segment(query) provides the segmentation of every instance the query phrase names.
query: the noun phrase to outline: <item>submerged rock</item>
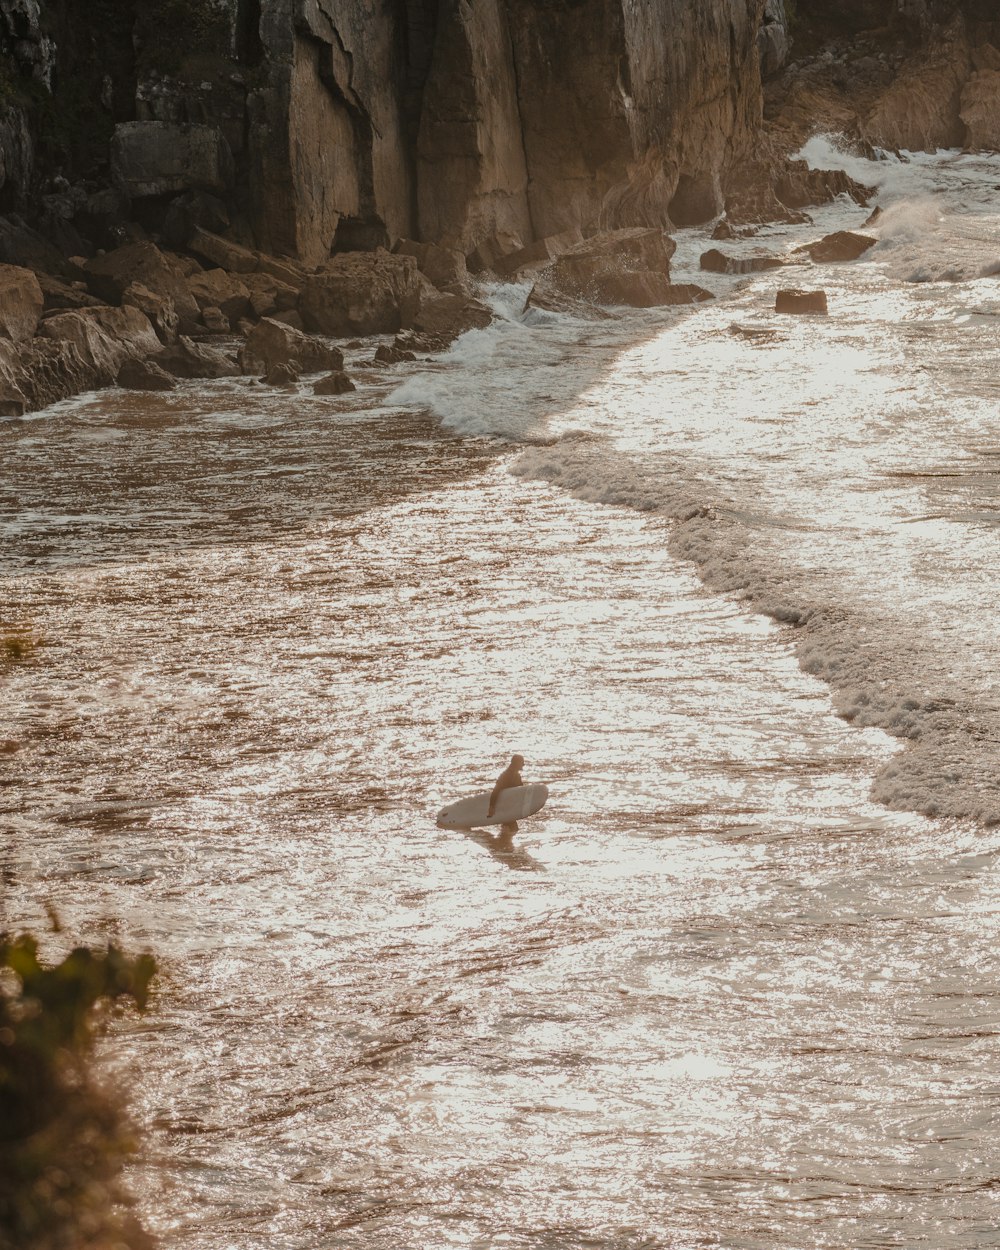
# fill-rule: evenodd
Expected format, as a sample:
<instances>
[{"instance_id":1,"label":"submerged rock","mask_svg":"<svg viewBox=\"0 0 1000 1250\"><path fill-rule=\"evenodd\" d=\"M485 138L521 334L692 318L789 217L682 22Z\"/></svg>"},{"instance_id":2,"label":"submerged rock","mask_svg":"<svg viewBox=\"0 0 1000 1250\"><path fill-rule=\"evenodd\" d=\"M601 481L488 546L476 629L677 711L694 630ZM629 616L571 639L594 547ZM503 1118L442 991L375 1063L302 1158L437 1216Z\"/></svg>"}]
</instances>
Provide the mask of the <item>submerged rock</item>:
<instances>
[{"instance_id":1,"label":"submerged rock","mask_svg":"<svg viewBox=\"0 0 1000 1250\"><path fill-rule=\"evenodd\" d=\"M314 373L326 370L340 371L343 367L344 355L338 348L315 336L306 334L293 327L270 318L262 318L250 333L238 356L245 372L256 372L262 367L267 373L277 365L293 364L300 373Z\"/></svg>"},{"instance_id":2,"label":"submerged rock","mask_svg":"<svg viewBox=\"0 0 1000 1250\"><path fill-rule=\"evenodd\" d=\"M796 253L806 253L816 263L842 262L855 260L876 245L877 240L873 237L849 231L837 231L816 242L794 249Z\"/></svg>"},{"instance_id":3,"label":"submerged rock","mask_svg":"<svg viewBox=\"0 0 1000 1250\"><path fill-rule=\"evenodd\" d=\"M356 386L344 371L334 371L314 383L313 394L322 396L337 395L356 390Z\"/></svg>"},{"instance_id":4,"label":"submerged rock","mask_svg":"<svg viewBox=\"0 0 1000 1250\"><path fill-rule=\"evenodd\" d=\"M826 292L821 290L807 291L796 289L783 289L778 291L776 296L775 311L779 313L792 314L826 314L828 310L827 297Z\"/></svg>"},{"instance_id":5,"label":"submerged rock","mask_svg":"<svg viewBox=\"0 0 1000 1250\"><path fill-rule=\"evenodd\" d=\"M126 361L120 369L116 380L118 386L126 389L155 392L175 389L178 381L152 360L142 360L133 358Z\"/></svg>"},{"instance_id":6,"label":"submerged rock","mask_svg":"<svg viewBox=\"0 0 1000 1250\"><path fill-rule=\"evenodd\" d=\"M783 258L766 254L752 254L737 256L727 255L720 250L713 248L702 254L700 260L700 267L707 271L732 275L738 275L764 271L781 267L785 264Z\"/></svg>"}]
</instances>

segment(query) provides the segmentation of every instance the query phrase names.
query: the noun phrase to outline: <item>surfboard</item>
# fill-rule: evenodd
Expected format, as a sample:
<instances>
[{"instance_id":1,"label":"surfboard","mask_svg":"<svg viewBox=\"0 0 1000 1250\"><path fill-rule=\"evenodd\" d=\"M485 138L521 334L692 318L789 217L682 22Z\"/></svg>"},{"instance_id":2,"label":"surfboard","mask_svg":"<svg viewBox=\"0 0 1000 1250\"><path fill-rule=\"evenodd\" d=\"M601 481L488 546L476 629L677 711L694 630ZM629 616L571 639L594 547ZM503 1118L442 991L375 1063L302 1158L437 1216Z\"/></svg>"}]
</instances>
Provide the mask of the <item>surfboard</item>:
<instances>
[{"instance_id":1,"label":"surfboard","mask_svg":"<svg viewBox=\"0 0 1000 1250\"><path fill-rule=\"evenodd\" d=\"M548 786L539 783L507 789L501 792L493 816L487 816L491 791L486 791L455 801L438 812L437 823L439 827L463 830L521 820L538 812L544 805L548 796Z\"/></svg>"}]
</instances>

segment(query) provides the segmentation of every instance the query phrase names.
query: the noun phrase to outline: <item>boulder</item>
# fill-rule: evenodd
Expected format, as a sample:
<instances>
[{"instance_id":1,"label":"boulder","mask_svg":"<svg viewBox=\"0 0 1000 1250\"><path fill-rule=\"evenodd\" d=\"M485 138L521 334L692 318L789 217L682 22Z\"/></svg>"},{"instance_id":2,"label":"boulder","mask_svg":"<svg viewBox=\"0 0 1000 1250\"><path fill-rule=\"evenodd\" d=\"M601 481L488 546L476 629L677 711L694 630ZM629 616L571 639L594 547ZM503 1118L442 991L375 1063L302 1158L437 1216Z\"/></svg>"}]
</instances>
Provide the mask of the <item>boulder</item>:
<instances>
[{"instance_id":1,"label":"boulder","mask_svg":"<svg viewBox=\"0 0 1000 1250\"><path fill-rule=\"evenodd\" d=\"M395 254L414 256L419 270L438 289L454 286L464 286L468 281L469 275L465 256L460 250L439 245L404 239L397 242L393 249Z\"/></svg>"},{"instance_id":2,"label":"boulder","mask_svg":"<svg viewBox=\"0 0 1000 1250\"><path fill-rule=\"evenodd\" d=\"M559 313L581 320L614 320L614 314L583 298L571 295L559 289L548 276L543 274L533 286L525 302L525 311L536 309L548 312Z\"/></svg>"},{"instance_id":3,"label":"boulder","mask_svg":"<svg viewBox=\"0 0 1000 1250\"><path fill-rule=\"evenodd\" d=\"M822 240L793 249L796 254L807 254L815 263L845 262L855 260L877 244L877 240L873 237L849 231L838 231L826 236Z\"/></svg>"},{"instance_id":4,"label":"boulder","mask_svg":"<svg viewBox=\"0 0 1000 1250\"><path fill-rule=\"evenodd\" d=\"M278 364L294 364L300 373L314 373L326 370L338 371L343 369L344 357L339 349L317 337L309 335L271 318L262 318L249 335L238 356L245 373L269 371Z\"/></svg>"},{"instance_id":5,"label":"boulder","mask_svg":"<svg viewBox=\"0 0 1000 1250\"><path fill-rule=\"evenodd\" d=\"M176 388L177 380L153 361L131 358L124 362L120 369L116 380L118 386L125 389L145 391L167 391Z\"/></svg>"},{"instance_id":6,"label":"boulder","mask_svg":"<svg viewBox=\"0 0 1000 1250\"><path fill-rule=\"evenodd\" d=\"M202 309L202 321L209 333L215 335L227 335L231 333L231 323L223 311L217 307L208 306Z\"/></svg>"},{"instance_id":7,"label":"boulder","mask_svg":"<svg viewBox=\"0 0 1000 1250\"><path fill-rule=\"evenodd\" d=\"M795 289L784 289L778 291L776 296L775 311L779 313L794 314L827 314L828 308L826 292L821 290L807 291Z\"/></svg>"},{"instance_id":8,"label":"boulder","mask_svg":"<svg viewBox=\"0 0 1000 1250\"><path fill-rule=\"evenodd\" d=\"M308 274L306 269L297 262L286 258L277 258L260 251L257 255L257 272L268 275L298 292L304 283Z\"/></svg>"},{"instance_id":9,"label":"boulder","mask_svg":"<svg viewBox=\"0 0 1000 1250\"><path fill-rule=\"evenodd\" d=\"M971 75L963 88L960 103L960 117L966 128L965 146L971 150L1000 151L1000 69L985 69Z\"/></svg>"},{"instance_id":10,"label":"boulder","mask_svg":"<svg viewBox=\"0 0 1000 1250\"><path fill-rule=\"evenodd\" d=\"M512 231L501 230L490 235L479 242L466 258L468 270L474 274L486 271L496 271L497 265L505 257L522 249L524 245L520 236Z\"/></svg>"},{"instance_id":11,"label":"boulder","mask_svg":"<svg viewBox=\"0 0 1000 1250\"><path fill-rule=\"evenodd\" d=\"M492 323L492 312L487 305L472 297L453 293L440 292L423 279L414 297L407 301L403 314L405 326L418 331L441 336L450 340L471 329L483 329Z\"/></svg>"},{"instance_id":12,"label":"boulder","mask_svg":"<svg viewBox=\"0 0 1000 1250\"><path fill-rule=\"evenodd\" d=\"M234 169L232 154L223 132L214 126L190 123L178 124L164 121L145 120L120 123L116 126L110 142L111 173L116 185L131 198L162 196L194 188L223 195L232 185Z\"/></svg>"},{"instance_id":13,"label":"boulder","mask_svg":"<svg viewBox=\"0 0 1000 1250\"><path fill-rule=\"evenodd\" d=\"M268 385L278 387L287 387L292 386L299 380L299 371L293 363L286 362L271 365L264 376L260 380Z\"/></svg>"},{"instance_id":14,"label":"boulder","mask_svg":"<svg viewBox=\"0 0 1000 1250\"><path fill-rule=\"evenodd\" d=\"M37 336L28 342L18 345L9 340L0 339L0 415L16 416L45 407L64 399L99 386L101 382L95 370L86 364L73 342L52 340L42 336Z\"/></svg>"},{"instance_id":15,"label":"boulder","mask_svg":"<svg viewBox=\"0 0 1000 1250\"><path fill-rule=\"evenodd\" d=\"M43 295L43 311L47 312L100 306L105 302L89 294L85 283L65 281L57 276L37 271L36 275Z\"/></svg>"},{"instance_id":16,"label":"boulder","mask_svg":"<svg viewBox=\"0 0 1000 1250\"><path fill-rule=\"evenodd\" d=\"M28 269L0 263L0 336L16 342L22 342L33 337L43 310L44 302L43 292L35 273Z\"/></svg>"},{"instance_id":17,"label":"boulder","mask_svg":"<svg viewBox=\"0 0 1000 1250\"><path fill-rule=\"evenodd\" d=\"M92 386L111 385L127 358L135 356L144 357L159 350L161 345L147 317L134 307L111 308L101 307L53 314L41 323L41 333L54 341L72 343L83 363L93 376Z\"/></svg>"},{"instance_id":18,"label":"boulder","mask_svg":"<svg viewBox=\"0 0 1000 1250\"><path fill-rule=\"evenodd\" d=\"M240 279L220 268L214 268L190 275L187 280L189 288L202 313L209 307L219 308L231 324L249 315L252 310L251 292Z\"/></svg>"},{"instance_id":19,"label":"boulder","mask_svg":"<svg viewBox=\"0 0 1000 1250\"><path fill-rule=\"evenodd\" d=\"M267 272L259 271L254 273L240 275L240 279L249 291L251 307L257 317L270 315L276 310L289 310L298 308L299 288L291 285Z\"/></svg>"},{"instance_id":20,"label":"boulder","mask_svg":"<svg viewBox=\"0 0 1000 1250\"><path fill-rule=\"evenodd\" d=\"M598 257L618 264L621 269L648 270L662 273L669 278L669 262L676 249L676 244L663 230L653 227L628 227L614 230L602 231L566 249L559 257L557 264L565 272L569 272L577 259L584 261Z\"/></svg>"},{"instance_id":21,"label":"boulder","mask_svg":"<svg viewBox=\"0 0 1000 1250\"><path fill-rule=\"evenodd\" d=\"M668 277L661 272L649 270L623 270L612 268L594 273L586 287L587 297L600 304L646 308L660 306L671 302L671 285Z\"/></svg>"},{"instance_id":22,"label":"boulder","mask_svg":"<svg viewBox=\"0 0 1000 1250\"><path fill-rule=\"evenodd\" d=\"M297 331L304 332L305 326L301 316L295 309L276 310L272 315L272 319L282 324L289 326Z\"/></svg>"},{"instance_id":23,"label":"boulder","mask_svg":"<svg viewBox=\"0 0 1000 1250\"><path fill-rule=\"evenodd\" d=\"M242 371L234 359L223 352L192 341L190 337L181 335L176 342L161 350L154 358L156 363L175 377L191 379L198 378L217 378L238 376Z\"/></svg>"},{"instance_id":24,"label":"boulder","mask_svg":"<svg viewBox=\"0 0 1000 1250\"><path fill-rule=\"evenodd\" d=\"M319 379L314 383L313 393L320 396L337 395L356 390L355 385L344 371L334 371Z\"/></svg>"},{"instance_id":25,"label":"boulder","mask_svg":"<svg viewBox=\"0 0 1000 1250\"><path fill-rule=\"evenodd\" d=\"M374 364L391 364L414 361L416 360L416 356L412 351L392 345L382 345L377 346L373 359Z\"/></svg>"},{"instance_id":26,"label":"boulder","mask_svg":"<svg viewBox=\"0 0 1000 1250\"><path fill-rule=\"evenodd\" d=\"M847 195L860 205L865 207L877 189L859 183L842 170L828 170L810 169L805 160L788 160L774 184L775 195L786 208L793 210L831 202L841 195Z\"/></svg>"},{"instance_id":27,"label":"boulder","mask_svg":"<svg viewBox=\"0 0 1000 1250\"><path fill-rule=\"evenodd\" d=\"M700 260L700 267L705 271L734 275L765 271L783 266L785 262L782 258L765 254L756 254L737 256L727 255L720 250L713 248L702 254Z\"/></svg>"},{"instance_id":28,"label":"boulder","mask_svg":"<svg viewBox=\"0 0 1000 1250\"><path fill-rule=\"evenodd\" d=\"M187 244L189 250L212 267L220 268L231 273L251 273L257 271L259 267L258 254L220 235L196 226L193 230Z\"/></svg>"},{"instance_id":29,"label":"boulder","mask_svg":"<svg viewBox=\"0 0 1000 1250\"><path fill-rule=\"evenodd\" d=\"M137 283L158 295L172 300L178 316L197 320L200 310L188 286L188 280L177 260L150 242L146 241L127 244L87 262L85 276L89 289L101 298L119 304L127 287Z\"/></svg>"},{"instance_id":30,"label":"boulder","mask_svg":"<svg viewBox=\"0 0 1000 1250\"><path fill-rule=\"evenodd\" d=\"M177 335L179 320L173 301L169 296L159 295L138 283L132 283L122 293L121 302L123 307L128 306L135 307L147 316L161 342L166 344L175 341Z\"/></svg>"},{"instance_id":31,"label":"boulder","mask_svg":"<svg viewBox=\"0 0 1000 1250\"><path fill-rule=\"evenodd\" d=\"M313 331L339 337L397 332L409 319L403 309L411 310L418 304L422 280L414 257L390 254L382 248L374 252L338 254L307 279L301 293L299 308L306 326Z\"/></svg>"},{"instance_id":32,"label":"boulder","mask_svg":"<svg viewBox=\"0 0 1000 1250\"><path fill-rule=\"evenodd\" d=\"M523 269L536 268L583 244L583 237L579 228L538 239L533 243L497 259L492 267L499 276L508 277Z\"/></svg>"}]
</instances>

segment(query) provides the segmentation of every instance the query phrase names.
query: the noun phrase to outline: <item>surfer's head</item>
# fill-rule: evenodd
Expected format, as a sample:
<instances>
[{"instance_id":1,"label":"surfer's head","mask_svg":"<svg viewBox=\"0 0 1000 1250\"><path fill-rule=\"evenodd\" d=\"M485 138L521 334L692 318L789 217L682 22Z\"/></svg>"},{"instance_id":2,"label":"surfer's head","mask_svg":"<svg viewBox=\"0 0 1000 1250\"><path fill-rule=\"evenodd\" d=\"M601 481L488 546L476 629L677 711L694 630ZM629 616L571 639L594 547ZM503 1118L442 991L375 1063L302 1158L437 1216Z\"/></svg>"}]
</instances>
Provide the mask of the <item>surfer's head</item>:
<instances>
[{"instance_id":1,"label":"surfer's head","mask_svg":"<svg viewBox=\"0 0 1000 1250\"><path fill-rule=\"evenodd\" d=\"M511 767L518 769L522 768L524 764L524 757L519 754L514 754L511 759Z\"/></svg>"}]
</instances>

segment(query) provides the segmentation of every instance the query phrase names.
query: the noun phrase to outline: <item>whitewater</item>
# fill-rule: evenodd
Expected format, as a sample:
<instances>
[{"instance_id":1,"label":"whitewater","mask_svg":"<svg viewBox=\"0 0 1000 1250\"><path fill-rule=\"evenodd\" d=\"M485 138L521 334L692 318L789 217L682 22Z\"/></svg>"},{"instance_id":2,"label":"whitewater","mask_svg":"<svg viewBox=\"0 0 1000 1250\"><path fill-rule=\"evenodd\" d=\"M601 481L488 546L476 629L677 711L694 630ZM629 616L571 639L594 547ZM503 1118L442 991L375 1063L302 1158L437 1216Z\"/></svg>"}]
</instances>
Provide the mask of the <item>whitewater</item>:
<instances>
[{"instance_id":1,"label":"whitewater","mask_svg":"<svg viewBox=\"0 0 1000 1250\"><path fill-rule=\"evenodd\" d=\"M129 1079L147 1147L130 1172L142 1215L169 1248L732 1248L997 1246L1000 822L997 547L1000 530L1000 158L954 152L863 160L818 137L803 155L877 188L878 220L846 198L722 249L786 256L785 268L733 278L699 270L712 229L677 231L672 277L711 288L713 303L581 319L523 308L530 284L488 287L496 322L402 372L370 365L374 340L347 352L358 392L336 401L222 380L151 397L108 391L0 428L3 625L36 637L30 660L5 674L0 737L20 747L1 759L3 926L44 930L53 907L65 926L47 945L106 937L157 952L164 972L150 1017L116 1022L105 1048L108 1067ZM552 796L509 845L434 828L436 809L491 782L515 750ZM794 249L839 228L872 232L878 245L850 264L813 265ZM778 317L774 292L789 285L828 292L829 317Z\"/></svg>"}]
</instances>

